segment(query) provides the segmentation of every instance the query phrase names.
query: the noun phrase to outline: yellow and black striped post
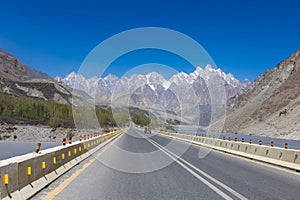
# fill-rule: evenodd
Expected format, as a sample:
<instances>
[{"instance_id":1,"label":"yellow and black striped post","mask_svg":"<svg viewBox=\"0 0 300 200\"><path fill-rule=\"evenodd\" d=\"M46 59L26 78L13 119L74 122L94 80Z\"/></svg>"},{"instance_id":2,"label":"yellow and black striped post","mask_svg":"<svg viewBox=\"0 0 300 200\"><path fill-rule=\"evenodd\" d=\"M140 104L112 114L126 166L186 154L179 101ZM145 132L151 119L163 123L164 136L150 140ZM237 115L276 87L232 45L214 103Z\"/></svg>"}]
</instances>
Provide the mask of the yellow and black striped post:
<instances>
[{"instance_id":1,"label":"yellow and black striped post","mask_svg":"<svg viewBox=\"0 0 300 200\"><path fill-rule=\"evenodd\" d=\"M39 153L41 147L41 143L37 143L36 148L36 153Z\"/></svg>"},{"instance_id":2,"label":"yellow and black striped post","mask_svg":"<svg viewBox=\"0 0 300 200\"><path fill-rule=\"evenodd\" d=\"M68 139L69 144L72 144L72 137L69 137L69 141Z\"/></svg>"},{"instance_id":3,"label":"yellow and black striped post","mask_svg":"<svg viewBox=\"0 0 300 200\"><path fill-rule=\"evenodd\" d=\"M63 138L63 139L62 143L64 147L66 144L66 138Z\"/></svg>"}]
</instances>

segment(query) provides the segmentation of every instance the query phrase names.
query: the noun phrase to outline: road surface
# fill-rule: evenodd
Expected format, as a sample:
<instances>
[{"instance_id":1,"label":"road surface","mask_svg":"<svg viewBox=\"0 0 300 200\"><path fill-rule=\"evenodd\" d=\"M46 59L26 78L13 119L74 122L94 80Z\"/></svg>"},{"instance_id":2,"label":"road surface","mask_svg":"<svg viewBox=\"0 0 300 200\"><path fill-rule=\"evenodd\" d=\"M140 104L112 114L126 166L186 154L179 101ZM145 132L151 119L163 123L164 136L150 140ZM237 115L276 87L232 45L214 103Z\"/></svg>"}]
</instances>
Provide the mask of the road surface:
<instances>
[{"instance_id":1,"label":"road surface","mask_svg":"<svg viewBox=\"0 0 300 200\"><path fill-rule=\"evenodd\" d=\"M80 169L67 178L61 183L54 183L44 199L54 199L58 200L67 199L88 199L137 200L186 199L190 200L195 199L300 199L300 176L295 172L288 171L216 151L213 151L196 146L173 140L153 134L144 134L142 130L131 128L112 143L94 155L94 157L78 168Z\"/></svg>"}]
</instances>

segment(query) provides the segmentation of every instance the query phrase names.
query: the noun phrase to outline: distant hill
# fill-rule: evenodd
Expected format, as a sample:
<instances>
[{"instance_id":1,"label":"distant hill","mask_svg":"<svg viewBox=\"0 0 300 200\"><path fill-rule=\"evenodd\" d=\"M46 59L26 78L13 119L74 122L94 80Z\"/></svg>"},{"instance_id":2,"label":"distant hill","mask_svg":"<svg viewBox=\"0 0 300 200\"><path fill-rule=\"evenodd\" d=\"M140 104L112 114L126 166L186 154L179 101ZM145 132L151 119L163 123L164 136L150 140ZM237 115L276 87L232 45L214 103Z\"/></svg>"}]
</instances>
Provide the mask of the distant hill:
<instances>
[{"instance_id":1,"label":"distant hill","mask_svg":"<svg viewBox=\"0 0 300 200\"><path fill-rule=\"evenodd\" d=\"M83 91L79 91L71 88L64 84L59 83L50 77L46 74L26 65L12 55L1 49L0 50L0 93L6 94L14 96L27 97L44 100L49 101L47 100L53 101L57 103L68 104L81 105L85 105L87 101L91 99L91 97Z\"/></svg>"},{"instance_id":2,"label":"distant hill","mask_svg":"<svg viewBox=\"0 0 300 200\"><path fill-rule=\"evenodd\" d=\"M225 123L223 128L224 118L213 124L210 128L214 131L236 132L241 133L247 133L295 139L300 139L300 48L296 52L273 68L268 70L263 74L259 76L253 84L230 99L229 104L233 105L232 109L225 118Z\"/></svg>"},{"instance_id":3,"label":"distant hill","mask_svg":"<svg viewBox=\"0 0 300 200\"><path fill-rule=\"evenodd\" d=\"M19 60L5 51L1 49L0 50L0 78L3 79L14 81L23 81L33 79L52 79L48 75L42 72L36 70L24 64Z\"/></svg>"},{"instance_id":4,"label":"distant hill","mask_svg":"<svg viewBox=\"0 0 300 200\"><path fill-rule=\"evenodd\" d=\"M28 77L31 79L51 79L51 77L50 77L45 73L35 70L35 69L25 65L25 69Z\"/></svg>"}]
</instances>

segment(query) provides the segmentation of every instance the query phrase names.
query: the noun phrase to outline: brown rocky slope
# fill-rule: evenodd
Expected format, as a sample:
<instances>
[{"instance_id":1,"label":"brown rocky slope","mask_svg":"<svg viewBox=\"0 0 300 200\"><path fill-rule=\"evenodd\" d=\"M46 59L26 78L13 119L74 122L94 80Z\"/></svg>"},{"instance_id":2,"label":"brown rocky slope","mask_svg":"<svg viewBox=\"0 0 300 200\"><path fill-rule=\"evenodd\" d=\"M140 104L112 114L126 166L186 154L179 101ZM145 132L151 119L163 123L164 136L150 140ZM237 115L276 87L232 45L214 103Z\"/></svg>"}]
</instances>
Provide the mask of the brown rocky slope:
<instances>
[{"instance_id":1,"label":"brown rocky slope","mask_svg":"<svg viewBox=\"0 0 300 200\"><path fill-rule=\"evenodd\" d=\"M265 135L275 137L281 137L295 139L300 139L300 48L296 52L285 60L281 62L275 67L266 71L266 72L257 78L257 79L248 89L231 99L233 102L238 98L238 103L220 120L214 123L210 127L210 131L218 131L244 133L248 134Z\"/></svg>"},{"instance_id":2,"label":"brown rocky slope","mask_svg":"<svg viewBox=\"0 0 300 200\"><path fill-rule=\"evenodd\" d=\"M40 99L44 100L48 100L64 104L85 105L87 101L92 98L83 91L74 90L64 84L58 82L54 80L46 74L30 67L26 65L16 58L0 48L0 93L7 94L14 96L20 96Z\"/></svg>"}]
</instances>

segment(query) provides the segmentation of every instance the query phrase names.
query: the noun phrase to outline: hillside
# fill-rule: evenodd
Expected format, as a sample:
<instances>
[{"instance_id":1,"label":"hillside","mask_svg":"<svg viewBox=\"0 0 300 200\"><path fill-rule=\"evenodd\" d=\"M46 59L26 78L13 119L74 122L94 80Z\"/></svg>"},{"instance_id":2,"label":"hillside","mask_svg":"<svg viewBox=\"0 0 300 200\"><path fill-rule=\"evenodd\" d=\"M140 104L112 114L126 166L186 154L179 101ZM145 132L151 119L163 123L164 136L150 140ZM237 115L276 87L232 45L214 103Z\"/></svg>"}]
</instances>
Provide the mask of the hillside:
<instances>
[{"instance_id":1,"label":"hillside","mask_svg":"<svg viewBox=\"0 0 300 200\"><path fill-rule=\"evenodd\" d=\"M0 93L21 97L27 97L49 101L53 101L57 103L65 104L84 105L86 104L86 102L91 100L91 97L84 92L72 89L64 84L59 83L44 73L34 69L26 65L16 58L3 50L0 49Z\"/></svg>"},{"instance_id":2,"label":"hillside","mask_svg":"<svg viewBox=\"0 0 300 200\"><path fill-rule=\"evenodd\" d=\"M43 73L32 68L24 64L19 60L13 56L1 49L0 50L0 79L4 79L14 81L24 81L32 79L51 79L47 74Z\"/></svg>"},{"instance_id":3,"label":"hillside","mask_svg":"<svg viewBox=\"0 0 300 200\"><path fill-rule=\"evenodd\" d=\"M295 138L300 139L300 58L300 48L296 52L285 60L281 62L275 67L266 71L265 73L258 77L256 81L248 88L231 99L230 103L235 101L238 102L227 115L225 118L225 124L223 124L224 118L210 126L210 130L215 131L233 132L250 134L274 136L275 137Z\"/></svg>"},{"instance_id":4,"label":"hillside","mask_svg":"<svg viewBox=\"0 0 300 200\"><path fill-rule=\"evenodd\" d=\"M98 128L98 121L101 127L117 126L110 109L97 108L94 111L92 99L86 92L72 88L63 83L56 81L44 73L34 69L22 63L19 59L0 49L0 140L12 139L15 140L19 138L29 141L37 139L36 135L32 135L33 130L38 130L42 131L52 126L54 132L60 127L60 134L67 131L74 131L75 125L77 129L84 128ZM115 115L118 116L118 125L122 126L130 120L120 112L116 112ZM46 138L51 138L52 132L46 131L48 135ZM39 137L38 140L45 140ZM22 129L26 129L25 133Z\"/></svg>"}]
</instances>

